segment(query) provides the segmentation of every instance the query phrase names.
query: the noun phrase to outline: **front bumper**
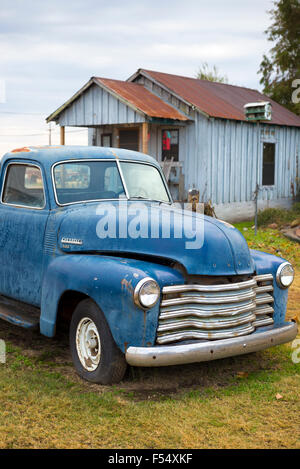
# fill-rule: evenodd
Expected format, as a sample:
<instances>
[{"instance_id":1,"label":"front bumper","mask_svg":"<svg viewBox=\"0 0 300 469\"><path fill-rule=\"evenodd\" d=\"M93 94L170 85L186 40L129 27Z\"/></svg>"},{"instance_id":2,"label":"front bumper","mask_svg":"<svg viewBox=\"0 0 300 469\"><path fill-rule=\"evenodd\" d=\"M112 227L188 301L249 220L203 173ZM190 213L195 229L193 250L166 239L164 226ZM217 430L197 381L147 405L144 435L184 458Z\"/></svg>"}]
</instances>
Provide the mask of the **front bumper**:
<instances>
[{"instance_id":1,"label":"front bumper","mask_svg":"<svg viewBox=\"0 0 300 469\"><path fill-rule=\"evenodd\" d=\"M126 352L126 360L129 365L147 367L175 365L185 364L212 360L255 352L277 345L292 341L296 337L298 330L297 324L293 322L289 322L281 326L275 326L270 329L244 336L235 338L178 345L168 346L142 347L136 347L130 346Z\"/></svg>"}]
</instances>

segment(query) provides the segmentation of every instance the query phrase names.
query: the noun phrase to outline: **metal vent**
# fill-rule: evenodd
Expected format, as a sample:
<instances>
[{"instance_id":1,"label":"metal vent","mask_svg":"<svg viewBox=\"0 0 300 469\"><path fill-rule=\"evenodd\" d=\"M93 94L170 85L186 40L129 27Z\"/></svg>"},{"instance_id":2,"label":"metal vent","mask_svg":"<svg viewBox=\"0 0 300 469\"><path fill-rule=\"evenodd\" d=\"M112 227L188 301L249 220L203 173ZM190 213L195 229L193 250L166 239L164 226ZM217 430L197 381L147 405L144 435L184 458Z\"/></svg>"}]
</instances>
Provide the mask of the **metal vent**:
<instances>
[{"instance_id":1,"label":"metal vent","mask_svg":"<svg viewBox=\"0 0 300 469\"><path fill-rule=\"evenodd\" d=\"M272 316L274 311L272 307L273 299L273 278L272 274L267 274L253 277L252 279L236 283L230 283L215 285L177 285L164 287L157 332L157 344L165 344L184 340L197 339L214 340L242 336L252 333L257 328L274 323Z\"/></svg>"}]
</instances>

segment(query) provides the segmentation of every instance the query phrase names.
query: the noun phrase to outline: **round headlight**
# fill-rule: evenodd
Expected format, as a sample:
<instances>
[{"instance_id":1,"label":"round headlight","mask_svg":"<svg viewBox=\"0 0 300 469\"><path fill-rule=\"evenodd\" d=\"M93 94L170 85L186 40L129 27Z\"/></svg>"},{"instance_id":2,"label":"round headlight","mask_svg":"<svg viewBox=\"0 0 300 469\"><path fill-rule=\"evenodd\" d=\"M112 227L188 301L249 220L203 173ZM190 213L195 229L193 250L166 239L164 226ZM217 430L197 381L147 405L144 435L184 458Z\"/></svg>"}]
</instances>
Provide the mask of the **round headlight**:
<instances>
[{"instance_id":1,"label":"round headlight","mask_svg":"<svg viewBox=\"0 0 300 469\"><path fill-rule=\"evenodd\" d=\"M153 307L159 299L160 295L160 289L156 281L148 277L143 279L139 282L135 288L134 293L134 300L136 304L140 307L148 309Z\"/></svg>"},{"instance_id":2,"label":"round headlight","mask_svg":"<svg viewBox=\"0 0 300 469\"><path fill-rule=\"evenodd\" d=\"M276 277L277 282L280 288L288 288L292 283L294 279L294 270L292 266L289 262L285 262L280 265L277 270Z\"/></svg>"}]
</instances>

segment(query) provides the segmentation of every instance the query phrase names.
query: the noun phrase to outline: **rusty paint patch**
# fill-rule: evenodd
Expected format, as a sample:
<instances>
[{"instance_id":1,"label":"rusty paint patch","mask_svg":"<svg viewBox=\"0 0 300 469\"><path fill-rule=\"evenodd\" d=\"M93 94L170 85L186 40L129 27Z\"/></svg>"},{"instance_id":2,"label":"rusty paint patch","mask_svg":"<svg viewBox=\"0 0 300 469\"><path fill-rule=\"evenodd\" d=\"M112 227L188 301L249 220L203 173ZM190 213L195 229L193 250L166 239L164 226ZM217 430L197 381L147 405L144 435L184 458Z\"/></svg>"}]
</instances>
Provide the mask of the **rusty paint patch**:
<instances>
[{"instance_id":1,"label":"rusty paint patch","mask_svg":"<svg viewBox=\"0 0 300 469\"><path fill-rule=\"evenodd\" d=\"M110 150L113 155L113 157L114 155L116 159L119 159L118 155L112 150Z\"/></svg>"},{"instance_id":2,"label":"rusty paint patch","mask_svg":"<svg viewBox=\"0 0 300 469\"><path fill-rule=\"evenodd\" d=\"M11 151L11 153L27 152L30 152L31 150L30 148L26 147L21 147L23 148L18 148Z\"/></svg>"},{"instance_id":3,"label":"rusty paint patch","mask_svg":"<svg viewBox=\"0 0 300 469\"><path fill-rule=\"evenodd\" d=\"M182 98L190 104L195 106L203 112L211 117L215 117L245 121L246 119L243 110L243 105L248 102L260 101L260 100L272 102L272 120L268 123L289 126L293 126L300 127L300 118L298 116L260 92L252 89L220 83L210 82L210 81L164 73L141 69L142 75L149 77L164 86L169 90Z\"/></svg>"},{"instance_id":4,"label":"rusty paint patch","mask_svg":"<svg viewBox=\"0 0 300 469\"><path fill-rule=\"evenodd\" d=\"M143 86L139 84L126 81L107 79L98 77L94 79L99 83L123 98L126 102L131 103L134 107L151 117L155 117L175 120L186 121L189 119L178 110L162 100Z\"/></svg>"},{"instance_id":5,"label":"rusty paint patch","mask_svg":"<svg viewBox=\"0 0 300 469\"><path fill-rule=\"evenodd\" d=\"M128 281L128 280L124 278L124 280L123 278L121 282L122 288L122 290L126 289L127 290L131 293L133 293L133 289L134 291L132 284L131 286L132 280Z\"/></svg>"}]
</instances>

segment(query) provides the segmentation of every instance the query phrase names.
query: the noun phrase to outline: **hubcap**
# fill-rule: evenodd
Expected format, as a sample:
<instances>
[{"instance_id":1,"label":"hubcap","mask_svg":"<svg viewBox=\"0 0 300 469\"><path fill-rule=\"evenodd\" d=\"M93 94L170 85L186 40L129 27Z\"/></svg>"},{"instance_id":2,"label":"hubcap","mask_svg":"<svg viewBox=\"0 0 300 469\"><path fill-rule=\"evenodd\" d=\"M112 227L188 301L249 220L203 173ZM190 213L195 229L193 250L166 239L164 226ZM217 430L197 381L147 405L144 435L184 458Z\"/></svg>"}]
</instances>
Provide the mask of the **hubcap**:
<instances>
[{"instance_id":1,"label":"hubcap","mask_svg":"<svg viewBox=\"0 0 300 469\"><path fill-rule=\"evenodd\" d=\"M101 351L101 344L99 335L97 327L91 319L86 317L82 319L79 323L77 327L76 336L76 347L78 356L83 367L88 371L94 371L98 366L100 361Z\"/></svg>"}]
</instances>

